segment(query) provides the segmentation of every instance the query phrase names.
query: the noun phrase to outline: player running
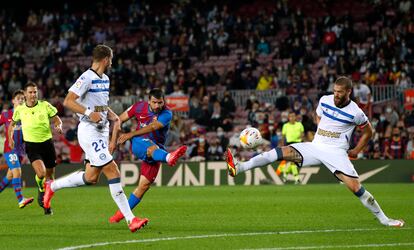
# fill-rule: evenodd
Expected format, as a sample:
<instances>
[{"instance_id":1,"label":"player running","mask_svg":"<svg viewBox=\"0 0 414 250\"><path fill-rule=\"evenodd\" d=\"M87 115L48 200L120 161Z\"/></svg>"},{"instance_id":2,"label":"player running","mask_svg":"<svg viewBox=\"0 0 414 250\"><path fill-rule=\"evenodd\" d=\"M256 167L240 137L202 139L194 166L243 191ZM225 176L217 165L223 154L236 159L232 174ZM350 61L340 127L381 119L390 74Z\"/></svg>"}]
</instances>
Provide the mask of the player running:
<instances>
[{"instance_id":1,"label":"player running","mask_svg":"<svg viewBox=\"0 0 414 250\"><path fill-rule=\"evenodd\" d=\"M7 135L4 144L4 155L8 168L7 174L2 180L0 184L0 193L11 183L18 201L19 208L23 208L27 205L33 202L34 198L32 197L28 198L24 198L22 191L21 172L21 167L20 162L24 155L24 148L22 131L20 121L14 129L14 133L13 138L15 143L14 145L14 149L10 148L9 145L8 137ZM13 121L12 120L14 109L18 106L23 104L25 100L24 96L24 92L22 90L18 90L13 93L12 100L13 108L0 114L0 126L4 124L5 128L5 134L8 135L9 124Z\"/></svg>"},{"instance_id":2,"label":"player running","mask_svg":"<svg viewBox=\"0 0 414 250\"><path fill-rule=\"evenodd\" d=\"M131 232L135 232L146 224L147 220L142 220L134 216L129 206L120 182L120 173L117 165L113 160L109 147L113 148L117 141L112 141L108 148L109 128L109 120L114 121L114 133L117 133L119 129L119 118L108 106L110 86L110 81L108 76L104 72L111 67L113 55L112 49L104 45L97 45L93 51L93 59L92 66L79 77L69 90L64 102L65 107L78 114L80 122L78 128L78 141L85 153L86 165L85 171L77 171L65 177L46 183L46 190L44 198L44 206L49 208L51 199L56 191L65 188L96 184L102 171L107 178L111 195L116 204L125 216L129 228Z\"/></svg>"},{"instance_id":3,"label":"player running","mask_svg":"<svg viewBox=\"0 0 414 250\"><path fill-rule=\"evenodd\" d=\"M151 185L155 180L162 162L166 163L170 166L174 166L179 158L185 154L187 147L183 145L169 154L164 148L164 145L172 118L172 113L165 105L164 95L162 90L154 88L149 93L149 102L142 101L137 102L120 115L120 119L122 123L127 121L135 116L138 123L137 130L126 134L122 134L118 140L120 144L132 138L132 152L142 161L141 168L141 174L138 186L131 194L128 201L131 209L135 208L142 199L144 194L148 191ZM125 218L119 209L113 216L109 218L110 223L116 223Z\"/></svg>"},{"instance_id":4,"label":"player running","mask_svg":"<svg viewBox=\"0 0 414 250\"><path fill-rule=\"evenodd\" d=\"M386 216L373 196L361 185L358 175L348 157L356 157L359 152L365 147L372 136L373 132L371 125L368 119L361 109L350 98L352 87L352 81L346 77L339 77L335 82L333 90L335 94L322 96L316 110L318 127L317 132L312 142L296 143L283 147L278 147L269 151L256 156L245 162L237 162L228 148L226 152L226 159L230 177L235 176L240 173L258 167L265 166L272 162L280 160L286 160L294 162L301 166L305 166L323 164L358 197L363 205L370 210L383 225L395 227L404 227L404 221L391 219ZM349 143L353 130L357 125L363 130L363 134L355 148L349 150Z\"/></svg>"}]
</instances>

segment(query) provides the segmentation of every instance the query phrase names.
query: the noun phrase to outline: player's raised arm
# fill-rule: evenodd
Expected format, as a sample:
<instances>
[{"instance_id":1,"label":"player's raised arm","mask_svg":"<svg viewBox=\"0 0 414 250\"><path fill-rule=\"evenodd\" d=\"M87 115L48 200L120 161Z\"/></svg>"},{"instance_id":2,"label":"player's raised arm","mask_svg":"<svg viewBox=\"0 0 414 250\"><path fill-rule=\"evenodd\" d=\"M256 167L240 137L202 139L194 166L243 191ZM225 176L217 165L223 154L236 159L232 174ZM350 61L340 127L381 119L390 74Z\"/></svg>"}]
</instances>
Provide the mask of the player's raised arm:
<instances>
[{"instance_id":1,"label":"player's raised arm","mask_svg":"<svg viewBox=\"0 0 414 250\"><path fill-rule=\"evenodd\" d=\"M81 114L88 116L91 121L96 123L100 121L101 119L99 112L92 112L92 110L86 108L80 104L76 101L79 97L75 92L69 91L66 97L65 98L63 105L67 108L69 109L73 112Z\"/></svg>"}]
</instances>

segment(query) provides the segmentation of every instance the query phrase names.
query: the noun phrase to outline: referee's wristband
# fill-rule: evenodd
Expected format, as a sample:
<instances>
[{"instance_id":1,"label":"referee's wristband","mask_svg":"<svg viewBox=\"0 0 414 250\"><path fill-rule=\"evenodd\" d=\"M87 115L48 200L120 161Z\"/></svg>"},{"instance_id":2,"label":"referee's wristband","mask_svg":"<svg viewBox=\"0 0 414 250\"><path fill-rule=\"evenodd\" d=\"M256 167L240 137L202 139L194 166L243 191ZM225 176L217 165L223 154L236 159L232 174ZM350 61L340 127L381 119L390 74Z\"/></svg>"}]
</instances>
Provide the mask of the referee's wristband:
<instances>
[{"instance_id":1,"label":"referee's wristband","mask_svg":"<svg viewBox=\"0 0 414 250\"><path fill-rule=\"evenodd\" d=\"M88 118L92 112L92 110L88 109L86 109L84 113L84 116L85 114Z\"/></svg>"}]
</instances>

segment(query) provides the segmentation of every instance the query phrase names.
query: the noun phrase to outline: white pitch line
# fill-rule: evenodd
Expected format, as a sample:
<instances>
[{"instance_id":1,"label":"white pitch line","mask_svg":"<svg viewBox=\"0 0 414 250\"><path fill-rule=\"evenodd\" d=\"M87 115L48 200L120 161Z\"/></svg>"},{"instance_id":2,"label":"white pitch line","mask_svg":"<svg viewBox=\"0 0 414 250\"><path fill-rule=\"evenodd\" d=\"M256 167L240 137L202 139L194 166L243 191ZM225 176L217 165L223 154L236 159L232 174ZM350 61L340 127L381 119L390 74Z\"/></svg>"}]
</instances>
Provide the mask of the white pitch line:
<instances>
[{"instance_id":1,"label":"white pitch line","mask_svg":"<svg viewBox=\"0 0 414 250\"><path fill-rule=\"evenodd\" d=\"M175 237L155 238L135 240L120 241L106 242L96 243L60 248L57 250L71 250L103 246L121 244L142 243L151 242L170 241L181 240L213 238L230 237L248 236L267 235L271 235L302 234L321 233L344 232L370 231L380 231L389 230L389 228L384 228L380 229L376 228L357 228L355 229L337 229L315 230L287 231L271 232L263 232L241 233L218 234L208 235L201 235L185 236ZM401 228L397 230L403 230L410 229L412 228ZM292 248L285 248L288 249L294 249Z\"/></svg>"},{"instance_id":2,"label":"white pitch line","mask_svg":"<svg viewBox=\"0 0 414 250\"><path fill-rule=\"evenodd\" d=\"M374 244L369 244L349 245L331 245L311 246L306 246L286 247L268 248L248 249L242 249L245 250L290 250L297 249L301 250L316 249L320 249L341 248L341 249L348 248L369 248L384 247L388 247L409 246L414 246L414 242L409 242L407 243L394 243Z\"/></svg>"}]
</instances>

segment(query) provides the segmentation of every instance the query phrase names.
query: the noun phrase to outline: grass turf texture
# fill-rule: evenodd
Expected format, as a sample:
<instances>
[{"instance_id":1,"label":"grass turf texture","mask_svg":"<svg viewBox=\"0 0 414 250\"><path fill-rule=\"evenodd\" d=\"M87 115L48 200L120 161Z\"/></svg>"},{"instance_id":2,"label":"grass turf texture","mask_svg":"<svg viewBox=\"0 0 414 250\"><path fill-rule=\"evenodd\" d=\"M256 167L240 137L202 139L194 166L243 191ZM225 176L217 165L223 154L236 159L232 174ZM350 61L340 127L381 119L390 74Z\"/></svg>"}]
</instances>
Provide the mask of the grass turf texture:
<instances>
[{"instance_id":1,"label":"grass turf texture","mask_svg":"<svg viewBox=\"0 0 414 250\"><path fill-rule=\"evenodd\" d=\"M12 189L8 188L0 194L1 223L0 232L0 249L52 249L105 242L117 242L136 241L128 244L114 244L95 247L99 249L234 249L308 247L334 249L352 245L364 245L359 249L366 249L369 244L376 245L375 249L414 249L414 184L370 184L364 185L379 202L386 214L393 218L403 218L406 222L405 228L388 228L380 225L370 212L342 185L336 184L306 185L295 185L275 186L271 185L259 186L184 187L153 187L134 211L137 216L149 217L150 224L136 233L130 233L124 221L118 224L108 224L108 218L117 210L107 187L92 187L60 190L56 194L52 203L55 215L46 217L35 202L24 209L19 209ZM23 190L26 196L37 196L36 188L28 188ZM226 236L202 238L190 238L192 236L234 234L233 236ZM125 187L128 196L134 187ZM165 239L143 242L138 241L149 239ZM167 241L167 237L179 237Z\"/></svg>"}]
</instances>

